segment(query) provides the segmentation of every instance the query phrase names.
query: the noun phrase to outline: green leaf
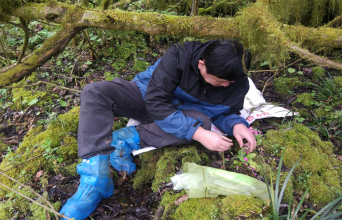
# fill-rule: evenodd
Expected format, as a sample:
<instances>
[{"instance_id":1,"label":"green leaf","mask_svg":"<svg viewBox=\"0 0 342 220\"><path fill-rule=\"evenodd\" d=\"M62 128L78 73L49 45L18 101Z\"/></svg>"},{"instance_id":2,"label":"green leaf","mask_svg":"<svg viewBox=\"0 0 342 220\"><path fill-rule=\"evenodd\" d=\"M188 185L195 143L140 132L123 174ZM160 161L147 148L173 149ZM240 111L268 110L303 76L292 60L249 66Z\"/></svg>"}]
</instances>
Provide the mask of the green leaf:
<instances>
[{"instance_id":1,"label":"green leaf","mask_svg":"<svg viewBox=\"0 0 342 220\"><path fill-rule=\"evenodd\" d=\"M64 100L59 100L59 104L60 103L62 107L66 107L67 106L67 102L63 101Z\"/></svg>"},{"instance_id":2,"label":"green leaf","mask_svg":"<svg viewBox=\"0 0 342 220\"><path fill-rule=\"evenodd\" d=\"M89 61L84 64L88 65L91 65L92 63L93 62Z\"/></svg>"},{"instance_id":3,"label":"green leaf","mask_svg":"<svg viewBox=\"0 0 342 220\"><path fill-rule=\"evenodd\" d=\"M38 101L38 99L36 98L32 100L27 104L30 106L36 104Z\"/></svg>"},{"instance_id":4,"label":"green leaf","mask_svg":"<svg viewBox=\"0 0 342 220\"><path fill-rule=\"evenodd\" d=\"M291 73L297 72L296 71L296 70L292 68L288 68L288 72Z\"/></svg>"},{"instance_id":5,"label":"green leaf","mask_svg":"<svg viewBox=\"0 0 342 220\"><path fill-rule=\"evenodd\" d=\"M246 154L246 158L250 159L254 159L256 157L256 153L251 153L247 155Z\"/></svg>"},{"instance_id":6,"label":"green leaf","mask_svg":"<svg viewBox=\"0 0 342 220\"><path fill-rule=\"evenodd\" d=\"M263 66L269 65L268 61L265 61L259 65L262 67Z\"/></svg>"},{"instance_id":7,"label":"green leaf","mask_svg":"<svg viewBox=\"0 0 342 220\"><path fill-rule=\"evenodd\" d=\"M94 36L89 39L92 41L94 40L97 39L97 36Z\"/></svg>"},{"instance_id":8,"label":"green leaf","mask_svg":"<svg viewBox=\"0 0 342 220\"><path fill-rule=\"evenodd\" d=\"M303 75L303 72L302 71L298 71L297 74L302 75Z\"/></svg>"}]
</instances>

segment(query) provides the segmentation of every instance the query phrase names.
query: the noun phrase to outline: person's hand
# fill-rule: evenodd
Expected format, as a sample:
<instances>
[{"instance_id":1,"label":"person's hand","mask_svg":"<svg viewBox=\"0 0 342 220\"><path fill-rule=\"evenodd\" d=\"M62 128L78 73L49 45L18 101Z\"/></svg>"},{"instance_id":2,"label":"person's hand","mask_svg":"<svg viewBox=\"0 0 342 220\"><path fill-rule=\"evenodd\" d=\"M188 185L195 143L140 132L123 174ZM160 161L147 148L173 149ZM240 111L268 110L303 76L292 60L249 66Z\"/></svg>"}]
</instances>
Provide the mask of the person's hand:
<instances>
[{"instance_id":1,"label":"person's hand","mask_svg":"<svg viewBox=\"0 0 342 220\"><path fill-rule=\"evenodd\" d=\"M237 141L241 149L242 148L249 148L248 153L250 153L255 150L255 149L257 145L256 140L254 136L244 124L236 124L233 128L233 134ZM248 143L243 144L243 140L244 138L247 142Z\"/></svg>"},{"instance_id":2,"label":"person's hand","mask_svg":"<svg viewBox=\"0 0 342 220\"><path fill-rule=\"evenodd\" d=\"M198 141L205 147L210 150L222 152L228 150L232 145L233 147L233 141L224 136L212 131L206 130L201 127L199 127L194 134L192 138L194 140Z\"/></svg>"}]
</instances>

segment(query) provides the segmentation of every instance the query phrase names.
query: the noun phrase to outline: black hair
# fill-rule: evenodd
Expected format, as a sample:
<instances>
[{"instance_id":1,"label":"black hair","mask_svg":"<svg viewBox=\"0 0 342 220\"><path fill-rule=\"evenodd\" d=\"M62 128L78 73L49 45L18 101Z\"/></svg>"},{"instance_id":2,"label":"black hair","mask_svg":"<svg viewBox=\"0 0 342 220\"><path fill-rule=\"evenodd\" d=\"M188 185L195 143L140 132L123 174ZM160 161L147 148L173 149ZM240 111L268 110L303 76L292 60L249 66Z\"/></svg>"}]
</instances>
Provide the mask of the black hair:
<instances>
[{"instance_id":1,"label":"black hair","mask_svg":"<svg viewBox=\"0 0 342 220\"><path fill-rule=\"evenodd\" d=\"M207 73L215 76L221 79L224 79L229 81L233 81L237 80L245 75L244 66L248 71L250 64L251 56L248 50L244 51L243 45L234 39L227 39L222 41L218 40L214 41L206 47L201 56L204 61L205 66L207 70ZM244 59L244 65L242 62Z\"/></svg>"}]
</instances>

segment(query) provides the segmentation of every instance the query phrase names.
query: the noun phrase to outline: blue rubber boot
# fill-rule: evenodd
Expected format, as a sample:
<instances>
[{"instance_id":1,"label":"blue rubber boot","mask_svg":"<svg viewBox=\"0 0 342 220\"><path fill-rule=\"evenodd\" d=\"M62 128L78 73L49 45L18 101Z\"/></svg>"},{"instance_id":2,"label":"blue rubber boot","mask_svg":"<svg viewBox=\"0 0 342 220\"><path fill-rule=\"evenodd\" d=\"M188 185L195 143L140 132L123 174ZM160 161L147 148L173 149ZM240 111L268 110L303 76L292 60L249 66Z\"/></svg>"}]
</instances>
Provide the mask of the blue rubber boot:
<instances>
[{"instance_id":1,"label":"blue rubber boot","mask_svg":"<svg viewBox=\"0 0 342 220\"><path fill-rule=\"evenodd\" d=\"M132 162L132 158L131 153L132 153L132 149L139 150L140 148L139 141L140 143L140 138L138 133L134 126L129 126L131 127L125 127L119 130L113 132L113 137L111 145L112 146L116 148L113 153L110 154L110 162L115 169L119 171L125 171L129 173L127 174L132 174L132 172L136 170L136 165Z\"/></svg>"},{"instance_id":2,"label":"blue rubber boot","mask_svg":"<svg viewBox=\"0 0 342 220\"><path fill-rule=\"evenodd\" d=\"M82 220L88 217L96 208L101 199L110 197L114 191L114 185L111 176L109 168L109 155L100 155L88 159L84 159L81 164L77 165L77 172L81 175L80 184L77 191L67 202L59 212L69 218L75 218L75 220Z\"/></svg>"}]
</instances>

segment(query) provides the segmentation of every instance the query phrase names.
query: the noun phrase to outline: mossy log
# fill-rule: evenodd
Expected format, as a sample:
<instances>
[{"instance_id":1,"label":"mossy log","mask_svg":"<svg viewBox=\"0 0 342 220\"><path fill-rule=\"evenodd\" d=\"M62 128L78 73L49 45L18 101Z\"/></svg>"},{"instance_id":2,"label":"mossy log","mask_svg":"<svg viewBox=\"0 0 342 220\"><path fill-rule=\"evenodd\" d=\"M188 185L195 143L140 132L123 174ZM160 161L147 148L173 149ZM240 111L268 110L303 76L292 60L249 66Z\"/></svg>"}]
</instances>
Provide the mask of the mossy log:
<instances>
[{"instance_id":1,"label":"mossy log","mask_svg":"<svg viewBox=\"0 0 342 220\"><path fill-rule=\"evenodd\" d=\"M17 81L26 75L32 72L37 68L41 66L46 62L52 58L52 57L57 55L64 50L64 49L73 37L81 30L86 27L75 27L73 28L68 28L62 29L58 32L52 37L45 41L43 45L39 48L27 59L23 62L19 64L14 66L8 70L4 72L0 71L0 87L5 86L16 81Z\"/></svg>"},{"instance_id":2,"label":"mossy log","mask_svg":"<svg viewBox=\"0 0 342 220\"><path fill-rule=\"evenodd\" d=\"M206 37L229 38L240 38L239 28L237 23L234 18L216 18L201 16L192 16L192 17L168 15L149 12L140 13L123 11L118 9L110 10L87 10L83 8L62 4L49 5L32 3L25 5L25 8L19 8L13 12L13 16L22 16L33 19L40 19L62 24L73 22L73 26L80 26L97 27L116 30L124 30L139 31L147 33L151 35L172 35L183 36ZM285 25L282 30L287 36L296 42L301 42L305 45L309 46L342 48L342 29L326 28L313 28L301 26ZM77 15L70 16L70 14L77 11Z\"/></svg>"}]
</instances>

